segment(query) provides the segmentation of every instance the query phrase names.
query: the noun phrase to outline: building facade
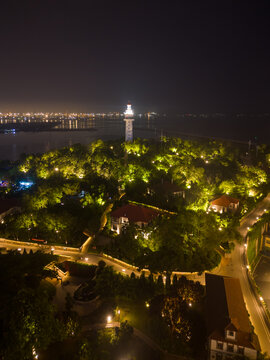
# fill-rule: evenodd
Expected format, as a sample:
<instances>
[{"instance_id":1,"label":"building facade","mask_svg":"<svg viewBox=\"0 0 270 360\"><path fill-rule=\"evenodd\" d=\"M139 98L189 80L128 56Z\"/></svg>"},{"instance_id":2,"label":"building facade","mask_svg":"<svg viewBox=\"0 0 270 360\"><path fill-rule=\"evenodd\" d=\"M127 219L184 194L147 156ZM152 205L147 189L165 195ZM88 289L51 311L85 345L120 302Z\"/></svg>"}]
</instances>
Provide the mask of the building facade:
<instances>
[{"instance_id":1,"label":"building facade","mask_svg":"<svg viewBox=\"0 0 270 360\"><path fill-rule=\"evenodd\" d=\"M245 306L240 284L239 279L205 273L206 287L206 317L208 346L208 360L227 360L236 358L246 358L255 360L260 350L259 340L252 330L250 325L248 313Z\"/></svg>"},{"instance_id":2,"label":"building facade","mask_svg":"<svg viewBox=\"0 0 270 360\"><path fill-rule=\"evenodd\" d=\"M210 205L209 209L220 213L229 212L227 211L235 212L239 207L239 200L235 198L233 198L227 195L222 195L222 196L214 200L210 203Z\"/></svg>"},{"instance_id":3,"label":"building facade","mask_svg":"<svg viewBox=\"0 0 270 360\"><path fill-rule=\"evenodd\" d=\"M261 241L262 246L262 250L268 255L270 255L270 222L267 222L263 225L261 234L262 238L262 243Z\"/></svg>"},{"instance_id":4,"label":"building facade","mask_svg":"<svg viewBox=\"0 0 270 360\"><path fill-rule=\"evenodd\" d=\"M154 209L139 205L131 204L127 204L111 212L111 230L116 232L120 235L122 228L131 223L132 223L142 228L150 223L152 219L158 216L160 213L159 211Z\"/></svg>"}]
</instances>

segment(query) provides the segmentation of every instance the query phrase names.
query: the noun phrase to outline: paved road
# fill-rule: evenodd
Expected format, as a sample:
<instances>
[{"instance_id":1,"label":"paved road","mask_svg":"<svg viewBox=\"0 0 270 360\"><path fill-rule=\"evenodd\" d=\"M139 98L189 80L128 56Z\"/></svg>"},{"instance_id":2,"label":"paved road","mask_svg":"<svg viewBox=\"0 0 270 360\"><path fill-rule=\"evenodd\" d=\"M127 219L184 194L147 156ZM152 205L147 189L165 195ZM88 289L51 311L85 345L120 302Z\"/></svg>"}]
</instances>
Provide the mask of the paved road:
<instances>
[{"instance_id":1,"label":"paved road","mask_svg":"<svg viewBox=\"0 0 270 360\"><path fill-rule=\"evenodd\" d=\"M231 276L239 279L240 281L242 290L251 321L259 338L260 344L263 352L268 352L270 355L270 333L267 320L265 317L265 313L262 305L256 293L254 293L250 284L246 262L245 249L244 245L236 244L235 248L230 257L222 262L222 266L215 273L225 276ZM248 227L251 227L258 219L264 213L265 209L270 209L270 193L268 196L250 213L242 220L239 231L244 238L246 237L248 231Z\"/></svg>"},{"instance_id":2,"label":"paved road","mask_svg":"<svg viewBox=\"0 0 270 360\"><path fill-rule=\"evenodd\" d=\"M133 272L138 276L141 274L134 268L125 264L121 264L121 261L115 261L101 255L90 253L84 253L80 252L78 248L72 248L61 246L51 246L37 245L32 243L22 242L0 238L0 247L6 248L8 250L16 250L23 254L24 248L29 254L30 250L36 251L41 250L47 252L53 251L53 254L67 257L73 260L78 260L86 263L93 264L97 265L100 260L105 260L108 266L112 266L117 271L129 275Z\"/></svg>"}]
</instances>

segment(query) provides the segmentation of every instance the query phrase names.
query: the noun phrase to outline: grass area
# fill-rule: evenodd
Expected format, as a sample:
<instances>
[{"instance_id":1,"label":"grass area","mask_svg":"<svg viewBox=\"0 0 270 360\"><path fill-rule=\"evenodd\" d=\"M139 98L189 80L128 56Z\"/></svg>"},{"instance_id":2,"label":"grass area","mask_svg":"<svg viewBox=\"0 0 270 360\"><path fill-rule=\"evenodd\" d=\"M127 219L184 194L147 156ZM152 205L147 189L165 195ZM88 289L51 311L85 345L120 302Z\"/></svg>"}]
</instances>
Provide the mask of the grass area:
<instances>
[{"instance_id":1,"label":"grass area","mask_svg":"<svg viewBox=\"0 0 270 360\"><path fill-rule=\"evenodd\" d=\"M249 239L248 243L247 254L248 261L251 266L255 259L257 254L256 244L256 242L257 244L256 239Z\"/></svg>"},{"instance_id":2,"label":"grass area","mask_svg":"<svg viewBox=\"0 0 270 360\"><path fill-rule=\"evenodd\" d=\"M148 326L150 318L149 315L149 310L144 305L140 304L135 304L134 302L126 300L127 299L119 299L118 304L119 302L120 316L120 321L124 321L127 320L133 327L137 328L142 331L150 337L153 337L150 335L152 335L150 331L148 331Z\"/></svg>"},{"instance_id":3,"label":"grass area","mask_svg":"<svg viewBox=\"0 0 270 360\"><path fill-rule=\"evenodd\" d=\"M188 346L179 341L177 341L171 337L167 326L157 314L151 313L151 311L145 304L141 303L135 303L126 299L118 299L117 303L120 310L120 316L116 316L116 321L123 321L127 320L133 327L140 330L155 342L163 349L169 352L174 353L180 355L185 355L190 354L190 350Z\"/></svg>"},{"instance_id":4,"label":"grass area","mask_svg":"<svg viewBox=\"0 0 270 360\"><path fill-rule=\"evenodd\" d=\"M65 266L66 268L69 272L71 276L86 277L93 277L95 273L97 267L94 265L83 263L79 262L65 261Z\"/></svg>"}]
</instances>

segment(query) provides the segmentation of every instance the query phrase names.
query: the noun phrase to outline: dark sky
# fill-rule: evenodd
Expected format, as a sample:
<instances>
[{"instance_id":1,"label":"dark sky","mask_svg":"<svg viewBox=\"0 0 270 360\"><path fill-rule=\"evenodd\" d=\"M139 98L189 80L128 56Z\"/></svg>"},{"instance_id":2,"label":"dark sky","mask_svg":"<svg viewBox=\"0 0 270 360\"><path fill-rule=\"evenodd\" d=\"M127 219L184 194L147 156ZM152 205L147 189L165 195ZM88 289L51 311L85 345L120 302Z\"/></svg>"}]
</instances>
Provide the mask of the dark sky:
<instances>
[{"instance_id":1,"label":"dark sky","mask_svg":"<svg viewBox=\"0 0 270 360\"><path fill-rule=\"evenodd\" d=\"M0 111L119 111L129 99L139 111L218 112L270 112L270 34L269 29L270 1L213 0L143 1L110 1L52 0L10 1L1 2L0 33Z\"/></svg>"}]
</instances>

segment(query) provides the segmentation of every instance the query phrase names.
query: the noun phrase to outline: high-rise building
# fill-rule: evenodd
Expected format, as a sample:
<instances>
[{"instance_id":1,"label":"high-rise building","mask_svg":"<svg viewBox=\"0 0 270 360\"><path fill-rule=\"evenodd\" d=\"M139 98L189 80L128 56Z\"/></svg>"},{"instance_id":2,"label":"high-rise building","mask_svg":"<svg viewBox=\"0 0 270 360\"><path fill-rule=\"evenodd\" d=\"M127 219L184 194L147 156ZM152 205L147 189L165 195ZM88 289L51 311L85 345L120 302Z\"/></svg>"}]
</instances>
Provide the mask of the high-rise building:
<instances>
[{"instance_id":1,"label":"high-rise building","mask_svg":"<svg viewBox=\"0 0 270 360\"><path fill-rule=\"evenodd\" d=\"M125 114L125 116L124 120L126 124L125 125L125 141L128 142L132 142L133 140L133 120L134 122L133 115L134 115L133 111L131 107L131 106L130 102L127 106L127 108L124 114Z\"/></svg>"}]
</instances>

